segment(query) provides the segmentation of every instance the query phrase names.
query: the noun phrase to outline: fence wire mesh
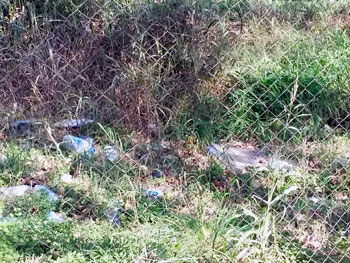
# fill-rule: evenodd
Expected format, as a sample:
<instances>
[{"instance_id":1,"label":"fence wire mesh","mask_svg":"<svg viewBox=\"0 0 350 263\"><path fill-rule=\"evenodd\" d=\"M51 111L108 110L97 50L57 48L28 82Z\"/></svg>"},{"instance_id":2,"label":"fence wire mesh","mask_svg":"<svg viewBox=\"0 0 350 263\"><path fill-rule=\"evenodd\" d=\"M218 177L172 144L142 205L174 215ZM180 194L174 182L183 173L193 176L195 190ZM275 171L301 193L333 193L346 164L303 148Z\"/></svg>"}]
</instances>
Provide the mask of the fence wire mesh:
<instances>
[{"instance_id":1,"label":"fence wire mesh","mask_svg":"<svg viewBox=\"0 0 350 263\"><path fill-rule=\"evenodd\" d=\"M238 262L350 262L350 84L350 5L347 0L197 0L45 0L1 0L0 8L0 172L0 262Z\"/></svg>"}]
</instances>

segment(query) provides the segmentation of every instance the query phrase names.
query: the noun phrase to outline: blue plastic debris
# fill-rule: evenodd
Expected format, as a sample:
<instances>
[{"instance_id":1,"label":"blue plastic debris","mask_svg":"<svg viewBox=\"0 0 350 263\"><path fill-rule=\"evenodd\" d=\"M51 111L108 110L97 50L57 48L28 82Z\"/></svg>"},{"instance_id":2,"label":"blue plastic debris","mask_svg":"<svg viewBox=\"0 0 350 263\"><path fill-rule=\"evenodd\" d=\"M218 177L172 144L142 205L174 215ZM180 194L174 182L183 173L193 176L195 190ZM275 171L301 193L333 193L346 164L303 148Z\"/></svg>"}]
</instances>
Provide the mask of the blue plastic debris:
<instances>
[{"instance_id":1,"label":"blue plastic debris","mask_svg":"<svg viewBox=\"0 0 350 263\"><path fill-rule=\"evenodd\" d=\"M112 208L109 209L106 215L107 219L108 222L116 226L122 226L122 222L120 216L120 214L123 209L119 204L119 202L117 201L115 201L112 207Z\"/></svg>"},{"instance_id":2,"label":"blue plastic debris","mask_svg":"<svg viewBox=\"0 0 350 263\"><path fill-rule=\"evenodd\" d=\"M58 223L62 223L65 222L65 219L59 214L53 211L50 211L47 216L47 220Z\"/></svg>"},{"instance_id":3,"label":"blue plastic debris","mask_svg":"<svg viewBox=\"0 0 350 263\"><path fill-rule=\"evenodd\" d=\"M151 189L152 190L147 190L146 192L146 196L150 198L158 198L163 196L163 192L159 190Z\"/></svg>"},{"instance_id":4,"label":"blue plastic debris","mask_svg":"<svg viewBox=\"0 0 350 263\"><path fill-rule=\"evenodd\" d=\"M33 119L29 119L27 120L22 120L13 122L10 124L10 128L19 136L30 135L34 132L34 126L35 120Z\"/></svg>"},{"instance_id":5,"label":"blue plastic debris","mask_svg":"<svg viewBox=\"0 0 350 263\"><path fill-rule=\"evenodd\" d=\"M95 153L95 149L93 146L93 142L91 138L85 138L85 139L77 137L71 135L67 135L63 137L63 147L69 150L75 151L76 152L80 154L89 154L91 155Z\"/></svg>"},{"instance_id":6,"label":"blue plastic debris","mask_svg":"<svg viewBox=\"0 0 350 263\"><path fill-rule=\"evenodd\" d=\"M55 193L46 187L42 185L36 185L34 188L35 191L39 191L44 194L47 194L48 197L51 202L55 202L59 200L59 196Z\"/></svg>"},{"instance_id":7,"label":"blue plastic debris","mask_svg":"<svg viewBox=\"0 0 350 263\"><path fill-rule=\"evenodd\" d=\"M156 178L160 178L162 175L162 174L159 170L156 170L152 171L152 176Z\"/></svg>"},{"instance_id":8,"label":"blue plastic debris","mask_svg":"<svg viewBox=\"0 0 350 263\"><path fill-rule=\"evenodd\" d=\"M122 222L120 217L119 214L119 209L115 209L111 211L107 214L107 221L112 224L116 226L122 226Z\"/></svg>"},{"instance_id":9,"label":"blue plastic debris","mask_svg":"<svg viewBox=\"0 0 350 263\"><path fill-rule=\"evenodd\" d=\"M13 122L9 125L13 128L19 128L20 126L24 127L22 126L32 126L34 124L35 120L33 119L29 119L27 120L22 120Z\"/></svg>"}]
</instances>

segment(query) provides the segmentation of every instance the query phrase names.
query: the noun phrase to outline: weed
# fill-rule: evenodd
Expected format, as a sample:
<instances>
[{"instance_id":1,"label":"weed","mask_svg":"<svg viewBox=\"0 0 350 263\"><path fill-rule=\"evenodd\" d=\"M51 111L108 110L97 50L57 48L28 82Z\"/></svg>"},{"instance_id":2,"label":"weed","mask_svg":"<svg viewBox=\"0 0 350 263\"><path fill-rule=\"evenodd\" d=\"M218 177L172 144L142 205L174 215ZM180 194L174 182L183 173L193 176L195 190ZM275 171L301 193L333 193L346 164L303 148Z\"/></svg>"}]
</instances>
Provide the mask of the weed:
<instances>
[{"instance_id":1,"label":"weed","mask_svg":"<svg viewBox=\"0 0 350 263\"><path fill-rule=\"evenodd\" d=\"M19 147L14 144L10 144L7 149L4 162L0 163L0 169L1 173L0 180L0 185L4 185L13 184L17 182L20 178L28 176L33 168L28 165L30 158L30 152L22 151Z\"/></svg>"}]
</instances>

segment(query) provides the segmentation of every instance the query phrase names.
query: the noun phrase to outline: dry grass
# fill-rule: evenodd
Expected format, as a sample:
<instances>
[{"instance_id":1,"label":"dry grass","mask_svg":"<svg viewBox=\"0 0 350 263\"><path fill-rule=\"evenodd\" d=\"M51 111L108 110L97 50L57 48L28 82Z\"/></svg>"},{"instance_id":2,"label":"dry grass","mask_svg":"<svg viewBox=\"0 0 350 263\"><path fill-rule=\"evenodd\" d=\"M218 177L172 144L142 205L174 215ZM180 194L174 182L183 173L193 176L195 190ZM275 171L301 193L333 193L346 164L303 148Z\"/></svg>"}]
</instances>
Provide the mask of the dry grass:
<instances>
[{"instance_id":1,"label":"dry grass","mask_svg":"<svg viewBox=\"0 0 350 263\"><path fill-rule=\"evenodd\" d=\"M196 91L201 79L210 76L219 63L221 55L215 52L235 35L229 30L229 39L223 38L220 23L215 22L208 28L214 19L195 12L194 8L183 3L158 3L150 6L140 6L133 10L126 7L109 22L100 14L89 20L83 20L76 26L69 20L52 26L40 34L28 31L20 34L13 44L5 39L1 44L2 54L0 60L0 89L3 99L2 104L10 109L15 101L29 115L43 116L68 115L78 116L95 114L98 119L119 122L140 130L147 130L150 124L165 124L178 110L184 98L191 98L192 104L197 100Z\"/></svg>"}]
</instances>

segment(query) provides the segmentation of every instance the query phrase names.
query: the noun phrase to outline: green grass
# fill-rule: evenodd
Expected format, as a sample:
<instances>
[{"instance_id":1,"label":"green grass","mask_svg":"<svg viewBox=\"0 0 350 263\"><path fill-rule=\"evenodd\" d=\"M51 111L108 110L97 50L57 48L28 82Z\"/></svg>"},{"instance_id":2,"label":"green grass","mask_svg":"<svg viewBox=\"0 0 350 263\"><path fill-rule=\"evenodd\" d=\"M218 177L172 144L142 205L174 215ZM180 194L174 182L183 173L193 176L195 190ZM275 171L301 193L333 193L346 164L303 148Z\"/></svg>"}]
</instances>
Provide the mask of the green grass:
<instances>
[{"instance_id":1,"label":"green grass","mask_svg":"<svg viewBox=\"0 0 350 263\"><path fill-rule=\"evenodd\" d=\"M286 214L281 218L286 204L290 203L298 213L308 214L310 210L309 200L302 197L304 191L316 192L318 188L324 185L321 180L315 182L312 176L293 174L287 176L277 173L260 174L253 171L247 175L237 175L227 174L223 168L214 162L208 169L188 178L181 186L169 186L165 179L150 178L144 179L138 175L119 174L118 169L88 169L86 163L69 185L60 182L61 168L50 172L50 187L61 194L61 200L56 204L52 204L42 195L33 193L21 198L1 201L1 215L16 218L16 221L0 221L0 242L2 249L1 262L131 262L138 260L181 262L234 262L238 260L268 262L307 262L314 252L303 247L295 240L280 230L282 221L288 225L294 214ZM115 227L107 222L105 215L116 199L122 208L120 215L123 223L123 227ZM144 190L160 186L166 188L164 197L157 199L144 198ZM225 175L234 178L228 187L232 190L220 192L212 182ZM67 222L61 223L48 222L46 217L47 211L55 211L63 215ZM243 185L253 177L263 183L262 192L255 192L249 184ZM298 185L299 191L283 196L284 191L294 185ZM14 164L6 169L16 171L22 161L19 157ZM333 204L327 203L324 208L325 214L332 210ZM48 152L41 155L41 159L49 159L53 153ZM346 243L338 240L339 248L347 250ZM257 206L256 194L266 200ZM29 166L35 161L31 160L24 164ZM329 232L332 238L338 236ZM7 147L8 151L12 151L12 147ZM338 145L334 150L339 151ZM297 202L292 202L297 197Z\"/></svg>"}]
</instances>

